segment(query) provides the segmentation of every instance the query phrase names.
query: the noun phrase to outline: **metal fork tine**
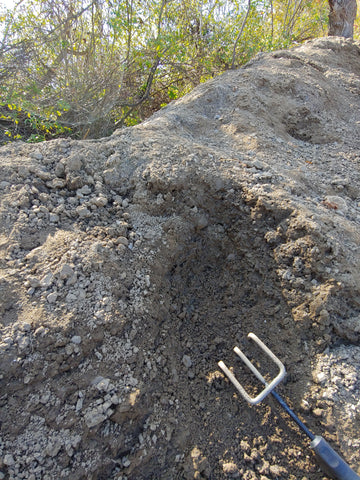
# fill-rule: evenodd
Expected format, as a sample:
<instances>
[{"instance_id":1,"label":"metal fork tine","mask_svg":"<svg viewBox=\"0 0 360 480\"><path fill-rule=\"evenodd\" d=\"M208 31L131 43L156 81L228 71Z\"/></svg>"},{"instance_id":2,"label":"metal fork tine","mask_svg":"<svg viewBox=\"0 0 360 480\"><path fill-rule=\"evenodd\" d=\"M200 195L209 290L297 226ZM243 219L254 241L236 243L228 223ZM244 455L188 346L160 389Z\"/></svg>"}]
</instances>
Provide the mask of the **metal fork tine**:
<instances>
[{"instance_id":1,"label":"metal fork tine","mask_svg":"<svg viewBox=\"0 0 360 480\"><path fill-rule=\"evenodd\" d=\"M265 388L255 397L251 397L245 390L232 373L221 360L218 364L219 366L245 400L254 405L261 401L279 384L286 375L286 371L284 365L264 343L253 333L249 333L248 337L255 341L258 345L274 362L279 368L279 374L268 384L265 379L255 366L251 362L241 350L237 347L233 348L235 352L253 373L261 382L265 384Z\"/></svg>"}]
</instances>

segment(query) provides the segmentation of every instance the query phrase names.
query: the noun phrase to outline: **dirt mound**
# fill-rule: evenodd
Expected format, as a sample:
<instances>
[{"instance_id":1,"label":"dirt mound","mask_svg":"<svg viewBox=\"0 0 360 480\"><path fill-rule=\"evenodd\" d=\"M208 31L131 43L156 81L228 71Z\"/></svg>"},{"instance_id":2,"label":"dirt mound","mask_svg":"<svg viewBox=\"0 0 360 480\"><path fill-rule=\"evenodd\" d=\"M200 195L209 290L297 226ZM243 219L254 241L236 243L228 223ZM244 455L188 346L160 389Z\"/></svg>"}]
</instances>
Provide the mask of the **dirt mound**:
<instances>
[{"instance_id":1,"label":"dirt mound","mask_svg":"<svg viewBox=\"0 0 360 480\"><path fill-rule=\"evenodd\" d=\"M98 141L59 140L36 146L13 143L1 149L0 304L1 418L0 479L223 479L323 479L306 440L269 398L252 408L238 395L216 366L219 359L234 367L238 377L248 388L257 389L232 353L234 344L244 348L268 370L258 351L245 341L248 332L255 332L287 365L287 381L278 389L315 433L323 435L355 468L360 466L360 378L359 249L360 45L347 39L319 39L292 50L260 55L242 69L225 74L201 86L182 99L165 108L143 124Z\"/></svg>"}]
</instances>

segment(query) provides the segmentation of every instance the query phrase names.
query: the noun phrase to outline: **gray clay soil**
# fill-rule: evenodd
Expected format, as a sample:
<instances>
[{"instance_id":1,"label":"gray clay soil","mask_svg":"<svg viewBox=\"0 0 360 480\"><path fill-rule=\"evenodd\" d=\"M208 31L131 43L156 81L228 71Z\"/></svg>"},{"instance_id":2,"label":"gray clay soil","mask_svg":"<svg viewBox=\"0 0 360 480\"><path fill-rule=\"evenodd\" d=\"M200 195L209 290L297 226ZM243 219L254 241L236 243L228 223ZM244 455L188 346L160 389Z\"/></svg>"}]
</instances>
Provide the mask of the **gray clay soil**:
<instances>
[{"instance_id":1,"label":"gray clay soil","mask_svg":"<svg viewBox=\"0 0 360 480\"><path fill-rule=\"evenodd\" d=\"M313 431L322 435L359 473L360 463L360 272L360 44L348 40L324 37L290 50L259 55L244 68L229 72L201 86L182 99L169 105L139 126L118 131L110 137L95 141L58 140L38 145L10 144L0 149L0 359L1 363L0 388L0 478L11 480L94 479L139 480L179 479L310 480L327 479L316 463L308 441L269 398L250 408L221 373L216 362L224 360L251 392L259 388L231 351L236 344L259 362L263 372L276 373L246 338L247 332L254 332L284 361L289 375L278 390Z\"/></svg>"}]
</instances>

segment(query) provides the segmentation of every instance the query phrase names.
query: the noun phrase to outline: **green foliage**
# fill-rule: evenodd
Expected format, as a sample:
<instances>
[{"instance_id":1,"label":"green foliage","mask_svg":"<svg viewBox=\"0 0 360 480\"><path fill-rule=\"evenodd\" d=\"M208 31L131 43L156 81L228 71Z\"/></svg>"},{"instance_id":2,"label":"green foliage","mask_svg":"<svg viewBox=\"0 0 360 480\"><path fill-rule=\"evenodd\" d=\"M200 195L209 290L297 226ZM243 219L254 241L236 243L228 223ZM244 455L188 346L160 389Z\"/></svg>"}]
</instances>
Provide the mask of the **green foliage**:
<instances>
[{"instance_id":1,"label":"green foliage","mask_svg":"<svg viewBox=\"0 0 360 480\"><path fill-rule=\"evenodd\" d=\"M13 10L1 12L0 49L0 143L21 138L26 141L41 141L59 136L88 137L99 137L110 134L115 128L137 124L164 105L182 96L200 83L221 73L228 68L241 66L258 52L288 47L326 33L327 15L326 2L301 0L156 0L22 0Z\"/></svg>"}]
</instances>

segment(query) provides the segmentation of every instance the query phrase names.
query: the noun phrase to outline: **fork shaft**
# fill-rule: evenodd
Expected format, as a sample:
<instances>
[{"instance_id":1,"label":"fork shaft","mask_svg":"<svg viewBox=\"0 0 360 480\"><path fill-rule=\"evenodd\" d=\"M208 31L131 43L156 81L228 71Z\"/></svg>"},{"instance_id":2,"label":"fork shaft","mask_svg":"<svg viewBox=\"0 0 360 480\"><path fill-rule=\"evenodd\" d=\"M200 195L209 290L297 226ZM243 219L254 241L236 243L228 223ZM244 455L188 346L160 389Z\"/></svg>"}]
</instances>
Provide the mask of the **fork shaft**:
<instances>
[{"instance_id":1,"label":"fork shaft","mask_svg":"<svg viewBox=\"0 0 360 480\"><path fill-rule=\"evenodd\" d=\"M314 440L315 436L306 426L293 411L282 398L277 392L273 390L271 393L272 395L282 407L290 416L297 424L305 434L309 437L311 441Z\"/></svg>"}]
</instances>

